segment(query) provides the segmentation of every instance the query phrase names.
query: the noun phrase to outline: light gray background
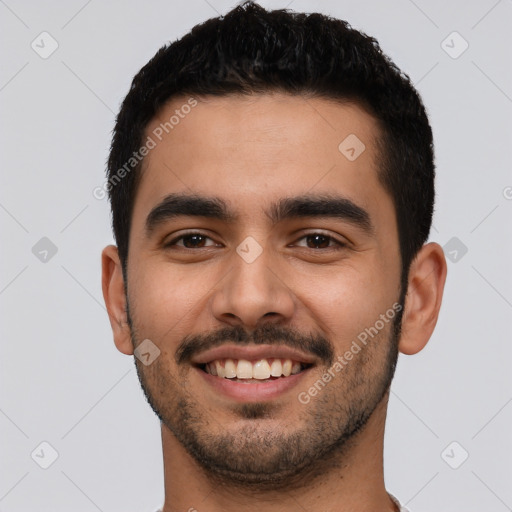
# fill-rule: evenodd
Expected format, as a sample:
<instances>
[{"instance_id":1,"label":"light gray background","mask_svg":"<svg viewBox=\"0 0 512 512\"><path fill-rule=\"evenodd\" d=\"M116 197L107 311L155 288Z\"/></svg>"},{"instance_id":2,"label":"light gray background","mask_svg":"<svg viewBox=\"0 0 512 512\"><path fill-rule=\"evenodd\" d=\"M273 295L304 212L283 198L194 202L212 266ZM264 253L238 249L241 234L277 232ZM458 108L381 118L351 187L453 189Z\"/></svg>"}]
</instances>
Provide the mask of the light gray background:
<instances>
[{"instance_id":1,"label":"light gray background","mask_svg":"<svg viewBox=\"0 0 512 512\"><path fill-rule=\"evenodd\" d=\"M2 110L0 213L2 252L0 283L1 327L0 378L0 511L154 511L164 500L159 422L143 398L131 358L115 350L100 288L100 250L112 240L107 200L94 199L92 189L102 184L113 119L134 75L162 44L182 36L195 24L230 9L234 0L145 1L61 1L37 2L0 0L0 28L3 49L0 76L0 102ZM456 262L451 261L439 324L427 348L415 357L401 356L392 391L384 449L387 488L414 512L438 511L497 512L512 510L511 461L512 386L511 382L512 244L511 240L512 178L510 166L512 95L511 40L512 0L458 1L395 0L388 2L279 0L262 2L263 6L329 13L376 37L387 54L414 80L427 107L435 135L437 163L437 205L431 239L444 245L455 236ZM43 263L31 250L42 237L48 237L59 251ZM47 30L60 47L45 60L31 48L32 40L48 49L50 42L37 36ZM40 467L52 454L42 443L46 440L60 455L47 470ZM445 52L459 53L465 43L451 32L457 31L470 47L456 59ZM466 451L470 457L457 469L451 468L461 462ZM202 495L193 505L201 512ZM469 249L462 255L461 242Z\"/></svg>"}]
</instances>

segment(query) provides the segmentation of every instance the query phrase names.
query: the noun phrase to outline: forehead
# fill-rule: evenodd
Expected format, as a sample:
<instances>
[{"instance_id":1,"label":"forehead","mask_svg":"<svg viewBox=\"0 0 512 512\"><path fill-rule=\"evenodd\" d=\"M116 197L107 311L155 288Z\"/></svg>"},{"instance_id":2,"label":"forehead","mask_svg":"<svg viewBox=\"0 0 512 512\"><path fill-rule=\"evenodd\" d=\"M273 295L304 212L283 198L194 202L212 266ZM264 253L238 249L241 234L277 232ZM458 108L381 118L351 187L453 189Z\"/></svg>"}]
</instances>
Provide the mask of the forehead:
<instances>
[{"instance_id":1,"label":"forehead","mask_svg":"<svg viewBox=\"0 0 512 512\"><path fill-rule=\"evenodd\" d=\"M239 217L253 218L256 214L264 217L265 205L283 197L339 192L361 206L370 209L380 195L383 201L391 201L377 179L378 158L374 144L379 132L375 119L357 105L324 99L275 93L249 96L231 95L220 97L178 97L169 102L147 126L144 140L151 138L154 146L144 160L142 175L136 197L133 219L145 216L152 207L170 193L177 192L223 197L231 204L234 200Z\"/></svg>"}]
</instances>

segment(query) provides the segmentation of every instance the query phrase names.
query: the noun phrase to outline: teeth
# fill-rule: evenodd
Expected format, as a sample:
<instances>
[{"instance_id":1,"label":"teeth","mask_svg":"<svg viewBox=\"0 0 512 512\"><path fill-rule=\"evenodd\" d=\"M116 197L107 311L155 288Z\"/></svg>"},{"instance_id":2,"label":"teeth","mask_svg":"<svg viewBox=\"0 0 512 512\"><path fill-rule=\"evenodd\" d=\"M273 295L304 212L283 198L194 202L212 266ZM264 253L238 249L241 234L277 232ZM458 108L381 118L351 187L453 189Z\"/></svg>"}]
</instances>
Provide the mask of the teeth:
<instances>
[{"instance_id":1,"label":"teeth","mask_svg":"<svg viewBox=\"0 0 512 512\"><path fill-rule=\"evenodd\" d=\"M269 363L264 359L259 361L252 366L252 377L259 380L268 379L271 375Z\"/></svg>"},{"instance_id":2,"label":"teeth","mask_svg":"<svg viewBox=\"0 0 512 512\"><path fill-rule=\"evenodd\" d=\"M270 359L271 363L266 359L262 359L252 362L244 359L234 360L229 358L224 360L215 360L205 365L205 370L212 375L230 379L261 380L267 380L271 377L277 377L294 375L300 373L303 368L302 363L288 359L283 360L277 359Z\"/></svg>"},{"instance_id":3,"label":"teeth","mask_svg":"<svg viewBox=\"0 0 512 512\"><path fill-rule=\"evenodd\" d=\"M215 361L215 365L217 374L217 376L221 377L225 377L225 370L223 366L222 367L220 361Z\"/></svg>"},{"instance_id":4,"label":"teeth","mask_svg":"<svg viewBox=\"0 0 512 512\"><path fill-rule=\"evenodd\" d=\"M291 374L296 374L300 372L301 370L301 364L297 362L295 362L292 367L291 372Z\"/></svg>"},{"instance_id":5,"label":"teeth","mask_svg":"<svg viewBox=\"0 0 512 512\"><path fill-rule=\"evenodd\" d=\"M286 378L287 377L291 375L292 365L292 361L288 359L284 361L283 368L283 374Z\"/></svg>"},{"instance_id":6,"label":"teeth","mask_svg":"<svg viewBox=\"0 0 512 512\"><path fill-rule=\"evenodd\" d=\"M231 359L227 359L224 366L225 372L225 377L228 378L235 378L237 375L237 368L233 360Z\"/></svg>"},{"instance_id":7,"label":"teeth","mask_svg":"<svg viewBox=\"0 0 512 512\"><path fill-rule=\"evenodd\" d=\"M237 377L241 379L249 379L253 378L253 367L250 361L244 360L242 359L238 361L237 370Z\"/></svg>"},{"instance_id":8,"label":"teeth","mask_svg":"<svg viewBox=\"0 0 512 512\"><path fill-rule=\"evenodd\" d=\"M278 359L274 359L270 368L270 372L271 376L276 377L280 377L282 374L282 364L280 360Z\"/></svg>"}]
</instances>

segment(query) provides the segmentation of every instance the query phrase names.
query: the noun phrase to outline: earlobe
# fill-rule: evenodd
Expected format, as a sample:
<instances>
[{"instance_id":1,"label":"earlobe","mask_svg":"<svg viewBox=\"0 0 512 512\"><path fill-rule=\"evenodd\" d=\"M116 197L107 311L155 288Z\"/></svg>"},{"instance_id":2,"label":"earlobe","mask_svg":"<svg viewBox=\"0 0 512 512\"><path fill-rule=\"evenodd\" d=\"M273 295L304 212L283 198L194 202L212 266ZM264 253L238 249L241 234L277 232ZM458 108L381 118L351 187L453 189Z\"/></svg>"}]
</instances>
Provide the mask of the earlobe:
<instances>
[{"instance_id":1,"label":"earlobe","mask_svg":"<svg viewBox=\"0 0 512 512\"><path fill-rule=\"evenodd\" d=\"M443 250L439 244L433 242L425 245L421 248L411 264L409 274L408 289L405 302L405 309L402 320L402 328L399 346L400 352L409 355L415 354L423 349L433 333L439 314L447 272L447 265Z\"/></svg>"},{"instance_id":2,"label":"earlobe","mask_svg":"<svg viewBox=\"0 0 512 512\"><path fill-rule=\"evenodd\" d=\"M131 335L126 313L126 298L124 281L121 263L119 257L117 246L109 245L102 252L102 290L112 329L114 338L114 342L118 350L125 354L129 355L133 355L133 346L131 340Z\"/></svg>"}]
</instances>

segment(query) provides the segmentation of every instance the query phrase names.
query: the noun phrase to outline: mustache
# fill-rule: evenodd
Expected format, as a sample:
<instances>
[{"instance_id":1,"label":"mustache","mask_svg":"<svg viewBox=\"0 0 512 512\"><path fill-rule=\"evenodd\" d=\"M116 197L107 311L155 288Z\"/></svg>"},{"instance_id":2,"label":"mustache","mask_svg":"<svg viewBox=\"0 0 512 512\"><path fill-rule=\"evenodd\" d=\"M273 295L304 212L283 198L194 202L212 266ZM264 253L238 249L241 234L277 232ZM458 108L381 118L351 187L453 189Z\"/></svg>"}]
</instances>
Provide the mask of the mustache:
<instances>
[{"instance_id":1,"label":"mustache","mask_svg":"<svg viewBox=\"0 0 512 512\"><path fill-rule=\"evenodd\" d=\"M268 344L285 346L303 351L304 353L313 354L321 360L328 366L332 366L335 357L334 350L330 342L324 337L320 335L309 334L305 335L295 329L282 327L274 324L265 324L248 333L242 326L226 327L210 333L189 335L185 336L176 350L175 359L178 366L189 363L194 355L204 351L224 344L229 341L242 346L250 344Z\"/></svg>"}]
</instances>

